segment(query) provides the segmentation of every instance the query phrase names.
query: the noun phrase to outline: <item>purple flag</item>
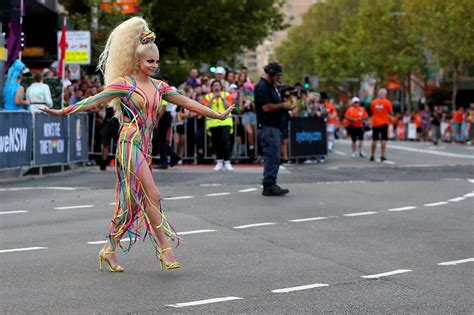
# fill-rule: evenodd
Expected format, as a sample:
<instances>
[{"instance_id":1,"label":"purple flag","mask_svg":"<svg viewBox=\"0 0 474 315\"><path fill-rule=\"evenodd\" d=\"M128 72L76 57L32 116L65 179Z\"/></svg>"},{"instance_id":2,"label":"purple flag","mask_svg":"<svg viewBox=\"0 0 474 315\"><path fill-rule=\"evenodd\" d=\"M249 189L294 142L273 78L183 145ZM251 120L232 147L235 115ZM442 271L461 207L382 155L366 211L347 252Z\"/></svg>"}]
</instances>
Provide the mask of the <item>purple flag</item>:
<instances>
[{"instance_id":1,"label":"purple flag","mask_svg":"<svg viewBox=\"0 0 474 315\"><path fill-rule=\"evenodd\" d=\"M13 62L15 60L19 58L20 46L20 44L21 30L19 21L10 20L8 25L10 30L7 42L7 46L8 56L5 67L5 70L9 70L8 69Z\"/></svg>"}]
</instances>

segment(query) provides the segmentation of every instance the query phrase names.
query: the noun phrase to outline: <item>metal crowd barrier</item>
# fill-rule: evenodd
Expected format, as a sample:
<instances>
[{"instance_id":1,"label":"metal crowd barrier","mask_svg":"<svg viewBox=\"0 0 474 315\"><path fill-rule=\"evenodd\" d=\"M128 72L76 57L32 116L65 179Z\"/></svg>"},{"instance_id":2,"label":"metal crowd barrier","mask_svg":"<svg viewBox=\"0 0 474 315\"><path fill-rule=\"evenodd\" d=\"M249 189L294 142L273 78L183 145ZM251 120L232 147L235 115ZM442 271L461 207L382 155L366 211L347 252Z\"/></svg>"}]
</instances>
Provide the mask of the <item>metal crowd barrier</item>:
<instances>
[{"instance_id":1,"label":"metal crowd barrier","mask_svg":"<svg viewBox=\"0 0 474 315\"><path fill-rule=\"evenodd\" d=\"M59 165L63 168L66 164L88 161L88 118L86 114L81 114L64 117L56 117L41 113L33 113L26 111L0 111L0 169L8 169L24 167L39 167L42 174L42 167Z\"/></svg>"},{"instance_id":2,"label":"metal crowd barrier","mask_svg":"<svg viewBox=\"0 0 474 315\"><path fill-rule=\"evenodd\" d=\"M289 120L288 132L289 138L289 158L295 158L313 157L327 154L327 147L326 124L324 120L320 118L299 117ZM185 161L197 163L199 159L206 161L213 161L215 157L210 147L211 139L206 130L205 119L203 124L204 128L202 143L203 143L204 155L198 159L198 148L194 136L199 133L198 119L195 117L187 117L183 119L184 129L184 154L181 158ZM251 158L248 147L248 136L243 125L239 126L239 121L242 116L233 116L234 123L231 141L231 160L247 160ZM91 114L91 138L89 154L93 156L101 156L100 146L96 142L99 138L97 132L101 132L96 126L96 121L97 113ZM258 144L258 128L255 127L255 157L258 158L261 156L260 148ZM175 143L173 137L176 132L177 125L173 124L169 144L173 148ZM111 138L109 156L113 158L116 147L113 140ZM241 136L241 143L239 143L239 136ZM154 159L158 159L158 156L153 156ZM240 132L238 128L244 128Z\"/></svg>"}]
</instances>

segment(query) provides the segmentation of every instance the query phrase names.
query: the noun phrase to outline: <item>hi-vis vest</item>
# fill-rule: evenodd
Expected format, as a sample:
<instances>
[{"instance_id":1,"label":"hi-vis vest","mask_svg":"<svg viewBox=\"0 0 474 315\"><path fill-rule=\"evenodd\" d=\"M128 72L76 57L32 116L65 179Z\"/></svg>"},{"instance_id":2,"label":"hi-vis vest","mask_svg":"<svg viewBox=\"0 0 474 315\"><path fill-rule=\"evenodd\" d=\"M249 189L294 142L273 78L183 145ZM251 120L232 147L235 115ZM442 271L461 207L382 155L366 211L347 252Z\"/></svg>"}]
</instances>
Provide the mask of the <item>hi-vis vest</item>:
<instances>
[{"instance_id":1,"label":"hi-vis vest","mask_svg":"<svg viewBox=\"0 0 474 315\"><path fill-rule=\"evenodd\" d=\"M213 97L213 93L210 93L205 96L205 105L209 106L213 110L219 112L224 112L226 109L223 102L223 97L229 105L233 103L230 93L226 92L221 92L221 98L213 100L211 105L210 103ZM215 119L206 117L206 129L209 130L210 128L222 126L231 126L231 134L233 131L233 119L231 114L227 119L223 120Z\"/></svg>"}]
</instances>

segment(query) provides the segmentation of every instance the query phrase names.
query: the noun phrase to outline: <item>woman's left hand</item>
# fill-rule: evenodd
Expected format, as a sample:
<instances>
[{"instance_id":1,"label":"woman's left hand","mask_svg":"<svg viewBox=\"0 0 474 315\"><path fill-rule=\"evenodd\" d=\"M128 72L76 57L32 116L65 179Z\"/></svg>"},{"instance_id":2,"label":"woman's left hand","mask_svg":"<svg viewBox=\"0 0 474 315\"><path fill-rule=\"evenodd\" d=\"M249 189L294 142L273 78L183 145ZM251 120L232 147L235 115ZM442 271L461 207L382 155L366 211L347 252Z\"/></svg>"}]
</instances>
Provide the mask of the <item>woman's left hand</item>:
<instances>
[{"instance_id":1,"label":"woman's left hand","mask_svg":"<svg viewBox=\"0 0 474 315\"><path fill-rule=\"evenodd\" d=\"M220 118L218 119L222 120L225 120L230 114L234 109L235 107L235 105L231 105L225 110L226 111L220 114Z\"/></svg>"},{"instance_id":2,"label":"woman's left hand","mask_svg":"<svg viewBox=\"0 0 474 315\"><path fill-rule=\"evenodd\" d=\"M40 108L41 111L48 114L55 116L63 116L64 114L64 109L56 109L44 108Z\"/></svg>"}]
</instances>

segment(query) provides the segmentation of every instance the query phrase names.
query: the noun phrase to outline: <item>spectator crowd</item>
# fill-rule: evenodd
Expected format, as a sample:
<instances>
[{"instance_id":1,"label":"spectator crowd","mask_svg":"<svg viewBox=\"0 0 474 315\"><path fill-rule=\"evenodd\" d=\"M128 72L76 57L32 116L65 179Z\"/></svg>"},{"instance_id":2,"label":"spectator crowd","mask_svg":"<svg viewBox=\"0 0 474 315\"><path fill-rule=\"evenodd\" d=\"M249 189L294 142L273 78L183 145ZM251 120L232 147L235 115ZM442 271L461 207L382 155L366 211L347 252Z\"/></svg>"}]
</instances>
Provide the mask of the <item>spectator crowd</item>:
<instances>
[{"instance_id":1,"label":"spectator crowd","mask_svg":"<svg viewBox=\"0 0 474 315\"><path fill-rule=\"evenodd\" d=\"M232 161L256 162L259 154L258 144L256 140L258 131L254 98L254 84L244 66L237 71L218 66L213 73L200 75L197 68L191 69L185 82L176 88L179 92L217 111L223 111L232 104L236 105L231 117L223 121L205 118L164 101L153 143L153 153L157 167L165 169L187 160L205 163L211 155L216 157L215 171L232 170ZM299 82L293 86L281 85L280 92L283 102L287 102L291 105L282 123L284 127L281 148L283 163L291 163L288 148L288 125L292 119L299 117L319 117L326 121L328 152L332 152L335 139L350 137L353 143L352 157L367 157L366 153L362 151L362 143L364 139L384 140L385 133L388 140L433 142L436 146L440 141L472 144L474 137L474 102L467 109L459 107L452 111L445 107L424 105L422 109L403 112L387 112L387 130L379 130L378 119L373 106L368 104L362 104L356 95L347 105L334 104L327 93L304 89ZM25 89L19 84L26 67L18 65L19 69L16 80L17 85L12 96L5 95L5 110L29 110L37 113L42 106L53 107L49 86L43 83L43 78L55 76L55 68L46 69L41 73L33 73L34 83ZM113 117L113 109L105 104L96 111L89 113L90 152L102 157L98 159L102 169L111 161L111 147L119 129L118 123ZM75 103L102 90L103 86L100 77L84 75L77 79L70 79L70 73L66 69L66 76L63 82L63 96L64 106ZM306 163L325 162L325 156L318 156L311 159L306 159ZM384 157L384 141L382 141L382 161ZM168 82L166 75L159 78ZM374 154L372 149L371 160Z\"/></svg>"}]
</instances>

